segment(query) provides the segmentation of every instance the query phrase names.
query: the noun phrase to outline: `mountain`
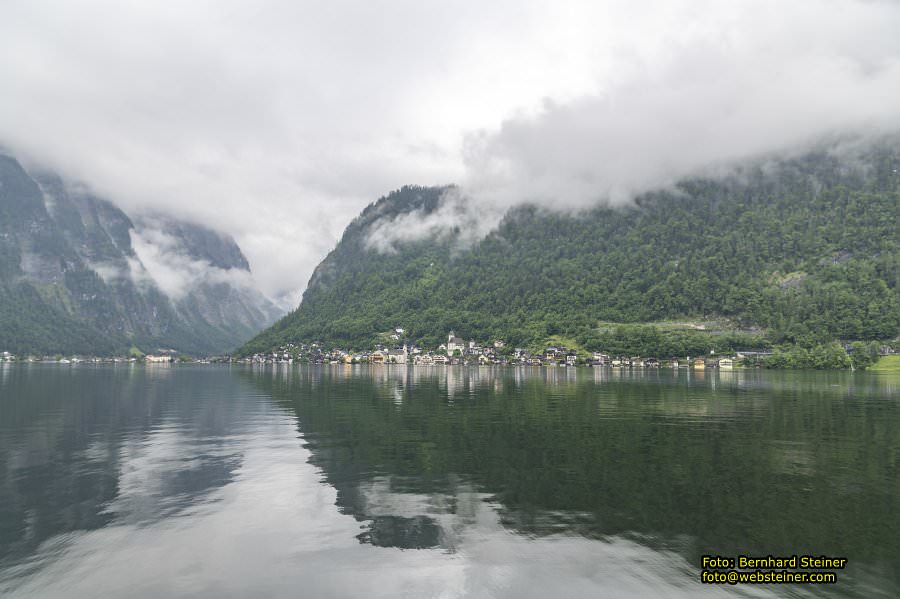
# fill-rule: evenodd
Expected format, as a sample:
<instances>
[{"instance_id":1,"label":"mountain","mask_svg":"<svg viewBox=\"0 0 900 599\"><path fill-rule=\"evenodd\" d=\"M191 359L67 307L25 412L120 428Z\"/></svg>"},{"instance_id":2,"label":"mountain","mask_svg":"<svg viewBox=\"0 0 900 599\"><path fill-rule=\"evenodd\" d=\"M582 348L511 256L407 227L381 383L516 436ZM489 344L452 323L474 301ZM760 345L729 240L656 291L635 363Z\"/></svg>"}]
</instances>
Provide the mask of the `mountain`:
<instances>
[{"instance_id":1,"label":"mountain","mask_svg":"<svg viewBox=\"0 0 900 599\"><path fill-rule=\"evenodd\" d=\"M900 147L883 143L842 153L832 150L744 165L725 176L686 180L667 190L643 194L630 205L568 212L537 205L513 207L490 234L472 242L461 218L439 231L432 226L458 194L451 188L406 186L369 205L346 229L338 245L315 270L299 307L245 345L240 353L264 351L286 343L319 341L331 347L364 348L384 339L384 333L400 326L414 339L434 347L451 331L482 341L500 338L517 345L538 344L555 337L573 340L585 348L635 347L634 338L649 335L649 342L638 345L663 351L659 335L673 322L717 323L712 327L745 333L730 345L782 343L812 345L838 339L891 339L900 333ZM626 327L622 323L662 323L659 327ZM466 208L477 218L479 206L471 200ZM437 236L422 238L427 223Z\"/></svg>"},{"instance_id":2,"label":"mountain","mask_svg":"<svg viewBox=\"0 0 900 599\"><path fill-rule=\"evenodd\" d=\"M233 239L204 227L161 217L143 217L135 221L110 202L51 173L28 173L14 157L0 155L0 348L15 353L64 353L109 354L127 352L132 345L149 352L161 347L203 354L229 351L275 319L280 311L267 299L251 287L248 263Z\"/></svg>"}]
</instances>

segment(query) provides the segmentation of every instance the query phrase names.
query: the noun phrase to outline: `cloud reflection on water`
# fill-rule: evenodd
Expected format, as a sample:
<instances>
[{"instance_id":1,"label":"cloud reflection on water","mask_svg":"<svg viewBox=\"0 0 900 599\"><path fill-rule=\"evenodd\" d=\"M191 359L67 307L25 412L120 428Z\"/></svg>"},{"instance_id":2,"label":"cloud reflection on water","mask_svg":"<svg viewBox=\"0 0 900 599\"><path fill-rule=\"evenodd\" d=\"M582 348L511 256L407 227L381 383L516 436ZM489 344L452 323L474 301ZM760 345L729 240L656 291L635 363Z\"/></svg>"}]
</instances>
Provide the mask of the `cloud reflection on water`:
<instances>
[{"instance_id":1,"label":"cloud reflection on water","mask_svg":"<svg viewBox=\"0 0 900 599\"><path fill-rule=\"evenodd\" d=\"M797 403L800 392L817 392L810 414L822 421L848 393L867 398L866 413L851 410L848 416L881 428L890 412L881 378L813 380L742 372L690 381L685 373L658 372L641 374L565 369L347 368L340 367L265 369L182 368L144 369L21 367L5 376L0 411L0 522L5 560L0 563L0 592L11 597L352 597L543 597L765 596L803 589L720 588L698 585L698 567L687 558L697 541L688 535L648 534L635 519L646 506L600 502L601 511L574 507L584 498L543 495L531 486L547 479L566 488L607 471L588 463L578 466L553 453L518 473L527 483L512 489L489 469L494 455L475 453L458 462L447 462L480 435L500 435L489 446L500 452L516 430L537 424L549 430L581 421L610 435L619 434L607 421L623 425L624 437L674 427L716 437L719 426L757 430L761 441L770 438L771 393ZM759 454L784 476L821 478L821 459L840 465L831 454L812 454L810 446L778 442ZM827 481L842 484L849 501L880 501L864 472L853 477L831 472ZM667 463L667 483L689 475L677 455ZM575 428L567 442L579 452L593 451ZM892 587L875 568L873 597ZM384 429L386 436L369 437L359 422ZM829 451L857 447L839 437ZM605 490L592 486L588 499ZM541 454L520 453L530 461Z\"/></svg>"}]
</instances>

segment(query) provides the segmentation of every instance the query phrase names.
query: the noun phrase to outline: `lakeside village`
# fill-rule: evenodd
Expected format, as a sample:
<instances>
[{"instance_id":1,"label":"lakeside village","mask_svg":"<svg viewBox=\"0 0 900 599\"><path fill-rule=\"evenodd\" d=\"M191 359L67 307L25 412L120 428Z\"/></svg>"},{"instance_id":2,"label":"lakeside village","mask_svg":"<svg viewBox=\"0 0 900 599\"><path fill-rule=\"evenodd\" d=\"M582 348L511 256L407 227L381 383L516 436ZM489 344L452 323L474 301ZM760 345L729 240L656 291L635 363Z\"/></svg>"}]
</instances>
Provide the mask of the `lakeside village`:
<instances>
[{"instance_id":1,"label":"lakeside village","mask_svg":"<svg viewBox=\"0 0 900 599\"><path fill-rule=\"evenodd\" d=\"M392 348L380 344L370 351L354 353L340 349L325 350L318 344L288 344L268 353L259 353L237 361L245 363L286 364L300 363L321 364L365 364L434 365L477 365L574 367L579 365L618 368L692 368L696 369L717 368L725 369L758 364L759 359L772 354L768 351L746 351L727 356L705 356L661 359L657 357L615 356L600 352L594 352L587 356L581 355L574 349L556 346L547 347L543 352L534 353L522 348L508 348L502 339L486 344L481 344L473 340L465 341L451 330L446 343L441 344L434 350L425 350L405 342ZM390 337L398 344L406 331L398 327Z\"/></svg>"},{"instance_id":2,"label":"lakeside village","mask_svg":"<svg viewBox=\"0 0 900 599\"><path fill-rule=\"evenodd\" d=\"M576 351L565 347L549 347L542 353L535 354L517 347L511 352L503 352L505 345L501 339L483 347L472 340L466 343L451 333L447 343L440 345L436 351L425 351L413 345L405 345L391 350L381 346L369 352L352 353L341 349L324 350L317 344L289 344L269 353L238 359L227 356L196 358L180 355L174 350L159 350L153 355L100 357L96 356L33 356L19 357L7 351L0 352L0 363L115 364L167 364L188 362L201 364L222 363L267 364L380 364L415 365L477 365L574 367L579 365L624 368L690 367L695 369L710 368L728 369L741 366L748 362L755 364L758 359L772 353L755 351L737 352L735 356L662 360L654 358L616 356L595 352L588 358L579 356Z\"/></svg>"},{"instance_id":3,"label":"lakeside village","mask_svg":"<svg viewBox=\"0 0 900 599\"><path fill-rule=\"evenodd\" d=\"M601 352L588 353L561 346L551 346L538 353L520 348L511 348L501 339L483 345L474 340L464 341L451 330L446 341L433 350L425 350L404 340L404 329L398 328L389 336L396 343L390 348L381 343L370 351L352 352L341 349L326 350L320 343L290 343L272 351L241 358L225 355L198 358L186 355L175 349L158 349L151 355L134 351L128 356L27 356L19 357L8 351L0 351L0 364L13 362L75 364L161 364L184 363L207 364L222 363L261 364L346 364L405 365L528 366L571 367L580 366L622 368L659 368L728 369L760 366L763 359L774 354L768 350L739 350L730 355L689 356L664 358L633 356L615 356ZM900 355L900 349L893 345L884 345L879 348L879 356ZM844 343L844 349L850 351L850 345Z\"/></svg>"},{"instance_id":4,"label":"lakeside village","mask_svg":"<svg viewBox=\"0 0 900 599\"><path fill-rule=\"evenodd\" d=\"M159 349L155 354L120 356L95 356L73 355L68 356L56 355L37 356L33 355L17 356L8 351L0 351L0 363L22 362L27 363L48 363L71 364L89 363L98 364L125 363L145 363L149 364L162 363L187 362L201 363L230 362L231 358L227 356L207 358L193 358L180 353L173 349Z\"/></svg>"}]
</instances>

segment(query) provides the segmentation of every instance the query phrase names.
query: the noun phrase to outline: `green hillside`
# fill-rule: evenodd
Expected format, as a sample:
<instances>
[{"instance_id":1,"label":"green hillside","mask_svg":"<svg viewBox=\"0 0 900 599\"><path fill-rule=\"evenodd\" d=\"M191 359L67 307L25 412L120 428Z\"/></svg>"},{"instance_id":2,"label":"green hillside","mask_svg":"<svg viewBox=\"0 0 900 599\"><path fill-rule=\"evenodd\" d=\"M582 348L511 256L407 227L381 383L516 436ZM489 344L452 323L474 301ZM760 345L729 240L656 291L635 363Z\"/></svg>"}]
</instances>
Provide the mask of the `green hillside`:
<instances>
[{"instance_id":1,"label":"green hillside","mask_svg":"<svg viewBox=\"0 0 900 599\"><path fill-rule=\"evenodd\" d=\"M870 368L872 371L890 373L900 373L900 356L896 355L882 357Z\"/></svg>"},{"instance_id":2,"label":"green hillside","mask_svg":"<svg viewBox=\"0 0 900 599\"><path fill-rule=\"evenodd\" d=\"M404 214L430 214L439 206L446 188L404 187L369 206L346 230L338 245L317 268L299 307L242 348L241 354L263 351L288 342L319 341L329 346L364 348L379 340L382 332L402 326L414 340L435 345L452 329L466 338L485 340L500 338L521 346L556 335L574 338L587 348L597 347L610 332L600 322L637 323L667 320L717 319L774 343L818 344L835 339L890 339L900 334L900 152L884 147L859 155L850 168L829 153L748 167L726 179L684 181L673 190L642 195L632 206L570 213L532 205L511 210L496 230L472 246L461 248L459 230L436 241L411 239L390 253L378 253L366 241L372 230Z\"/></svg>"}]
</instances>

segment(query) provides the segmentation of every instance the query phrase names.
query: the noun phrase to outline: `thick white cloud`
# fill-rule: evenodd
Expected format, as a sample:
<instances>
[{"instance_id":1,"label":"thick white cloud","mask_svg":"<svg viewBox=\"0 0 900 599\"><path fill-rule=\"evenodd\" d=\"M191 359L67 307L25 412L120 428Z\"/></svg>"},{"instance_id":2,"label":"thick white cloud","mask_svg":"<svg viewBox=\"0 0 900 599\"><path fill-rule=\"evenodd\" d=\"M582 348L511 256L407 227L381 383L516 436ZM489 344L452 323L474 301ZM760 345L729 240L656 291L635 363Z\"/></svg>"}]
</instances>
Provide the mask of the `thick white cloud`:
<instances>
[{"instance_id":1,"label":"thick white cloud","mask_svg":"<svg viewBox=\"0 0 900 599\"><path fill-rule=\"evenodd\" d=\"M252 274L239 268L225 269L211 265L209 261L190 257L181 246L176 238L162 230L148 227L130 231L131 241L137 258L129 260L130 271L128 275L137 283L154 284L173 300L180 300L202 283L212 284L227 283L237 289L252 287ZM104 273L95 266L94 269L103 277Z\"/></svg>"},{"instance_id":2,"label":"thick white cloud","mask_svg":"<svg viewBox=\"0 0 900 599\"><path fill-rule=\"evenodd\" d=\"M598 92L567 102L547 101L539 114L509 118L496 130L470 136L467 150L469 193L507 205L530 200L578 208L599 201L623 201L638 193L668 185L686 176L706 173L741 161L797 151L847 136L879 136L900 128L900 35L900 4L831 1L778 3L720 3L708 6L711 27L633 59L631 69L619 72L615 83Z\"/></svg>"},{"instance_id":3,"label":"thick white cloud","mask_svg":"<svg viewBox=\"0 0 900 599\"><path fill-rule=\"evenodd\" d=\"M165 211L221 229L237 238L265 292L295 296L348 222L366 203L404 184L462 183L468 191L498 206L536 198L576 207L606 195L622 197L711 165L803 145L825 134L858 129L878 131L897 127L900 95L900 4L886 1L828 0L533 2L512 1L301 2L282 0L213 0L189 2L98 0L7 0L0 9L0 141L22 156L83 180L131 211Z\"/></svg>"}]
</instances>

